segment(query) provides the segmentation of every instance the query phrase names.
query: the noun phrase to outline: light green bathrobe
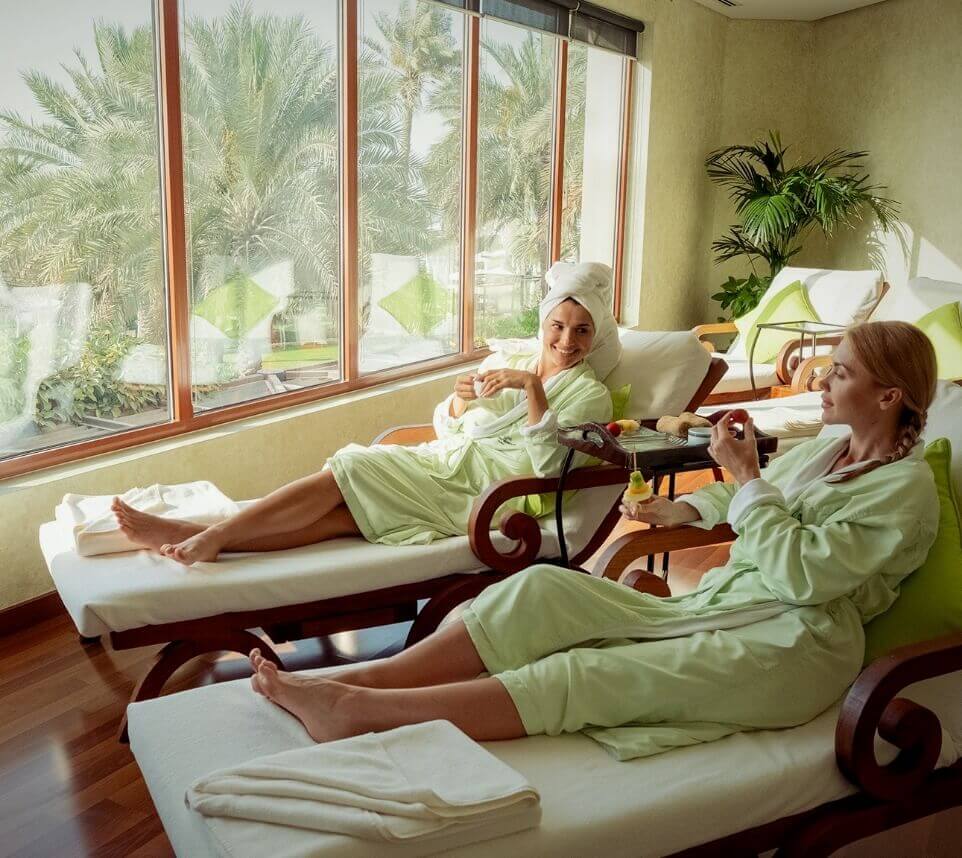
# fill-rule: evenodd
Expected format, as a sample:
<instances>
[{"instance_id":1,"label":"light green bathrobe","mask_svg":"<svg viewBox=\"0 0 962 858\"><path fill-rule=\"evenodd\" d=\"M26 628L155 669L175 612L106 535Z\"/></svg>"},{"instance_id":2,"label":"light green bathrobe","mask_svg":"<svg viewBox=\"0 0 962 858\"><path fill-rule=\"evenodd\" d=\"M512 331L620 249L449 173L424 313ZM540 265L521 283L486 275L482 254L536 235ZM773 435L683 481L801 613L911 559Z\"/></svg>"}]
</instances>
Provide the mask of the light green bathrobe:
<instances>
[{"instance_id":1,"label":"light green bathrobe","mask_svg":"<svg viewBox=\"0 0 962 858\"><path fill-rule=\"evenodd\" d=\"M644 756L745 730L788 727L807 722L839 699L861 669L864 649L863 625L889 607L898 595L899 583L922 563L937 533L938 503L932 476L919 445L909 457L843 483L826 475L848 439L818 439L793 449L745 487L717 482L686 498L703 516L697 525L708 529L727 519L738 534L727 565L708 571L694 593L664 599L639 593L617 583L547 565L534 566L484 591L464 614L465 625L488 671L502 682L516 704L527 734L584 731L620 759Z\"/></svg>"},{"instance_id":2,"label":"light green bathrobe","mask_svg":"<svg viewBox=\"0 0 962 858\"><path fill-rule=\"evenodd\" d=\"M567 450L556 443L556 427L610 420L612 405L609 391L596 377L585 361L548 379L544 385L549 408L538 425L528 427L527 399L521 390L503 390L496 396L469 401L461 418L449 417L450 396L438 405L433 419L437 440L416 446L385 445L369 447L353 444L337 451L328 463L347 505L363 536L369 541L396 545L428 543L438 538L466 534L473 501L495 482L511 476L557 476ZM484 361L478 371L504 367L534 371L538 355L494 355ZM503 509L525 509L524 498L504 504ZM587 459L579 453L575 465Z\"/></svg>"}]
</instances>

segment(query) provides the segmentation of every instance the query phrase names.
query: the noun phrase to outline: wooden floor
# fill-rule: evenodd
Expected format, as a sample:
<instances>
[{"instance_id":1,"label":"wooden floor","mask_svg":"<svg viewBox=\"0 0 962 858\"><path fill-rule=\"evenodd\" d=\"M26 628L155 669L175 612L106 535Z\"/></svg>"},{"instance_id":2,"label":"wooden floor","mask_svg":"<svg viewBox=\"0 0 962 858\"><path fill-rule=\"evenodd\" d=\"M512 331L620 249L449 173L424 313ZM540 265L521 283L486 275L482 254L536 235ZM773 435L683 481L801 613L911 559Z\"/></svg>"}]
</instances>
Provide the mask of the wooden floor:
<instances>
[{"instance_id":1,"label":"wooden floor","mask_svg":"<svg viewBox=\"0 0 962 858\"><path fill-rule=\"evenodd\" d=\"M82 645L66 613L0 642L0 856L79 858L84 855L141 858L173 855L130 750L116 741L115 731L135 682L145 671L159 646L118 652L98 644ZM279 648L288 669L315 667L383 656L399 649L408 626L397 625L299 642ZM197 660L178 673L169 687L173 690L250 675L244 660L237 655ZM727 547L681 551L672 556L671 584L675 593L691 590L703 572L727 559ZM678 487L690 491L694 477Z\"/></svg>"}]
</instances>

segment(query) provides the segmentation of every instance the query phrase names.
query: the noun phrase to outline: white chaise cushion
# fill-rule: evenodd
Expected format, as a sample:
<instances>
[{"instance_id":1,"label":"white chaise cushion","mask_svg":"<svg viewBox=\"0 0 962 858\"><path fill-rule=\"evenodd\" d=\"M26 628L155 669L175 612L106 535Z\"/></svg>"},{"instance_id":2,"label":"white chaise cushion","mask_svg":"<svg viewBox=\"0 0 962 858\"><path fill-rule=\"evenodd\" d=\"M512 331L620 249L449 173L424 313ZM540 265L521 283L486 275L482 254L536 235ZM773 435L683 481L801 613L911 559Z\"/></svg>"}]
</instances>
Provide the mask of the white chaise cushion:
<instances>
[{"instance_id":1,"label":"white chaise cushion","mask_svg":"<svg viewBox=\"0 0 962 858\"><path fill-rule=\"evenodd\" d=\"M768 304L782 289L799 280L806 289L810 303L821 321L846 326L863 321L867 318L878 301L883 281L881 273L876 270L860 270L856 271L787 267L778 273L759 303L760 308ZM748 356L744 343L740 336L732 343L728 353L732 358L747 360Z\"/></svg>"},{"instance_id":2,"label":"white chaise cushion","mask_svg":"<svg viewBox=\"0 0 962 858\"><path fill-rule=\"evenodd\" d=\"M747 359L742 359L724 354L718 353L713 355L726 360L728 367L723 377L712 390L712 394L733 393L743 393L750 395L751 388L750 365ZM775 364L754 363L754 378L757 391L781 383L778 377Z\"/></svg>"},{"instance_id":3,"label":"white chaise cushion","mask_svg":"<svg viewBox=\"0 0 962 858\"><path fill-rule=\"evenodd\" d=\"M630 382L631 394L624 416L636 419L654 419L667 414L677 415L688 405L704 379L712 358L693 334L686 331L639 331L622 328L619 332L624 352L619 364L604 381L612 391Z\"/></svg>"},{"instance_id":4,"label":"white chaise cushion","mask_svg":"<svg viewBox=\"0 0 962 858\"><path fill-rule=\"evenodd\" d=\"M240 611L255 611L360 593L395 585L420 582L452 573L475 573L485 568L472 553L467 536L443 539L428 545L396 547L370 543L360 538L346 538L284 551L225 555L217 562L186 567L152 552L139 551L96 557L77 556L69 529L59 522L48 522L40 527L40 546L58 591L81 636L89 636ZM572 555L587 543L623 489L619 485L580 491L565 505L565 534ZM557 556L558 547L553 516L540 520L542 535L541 557ZM503 551L513 543L497 531L492 533L493 542Z\"/></svg>"},{"instance_id":5,"label":"white chaise cushion","mask_svg":"<svg viewBox=\"0 0 962 858\"><path fill-rule=\"evenodd\" d=\"M617 762L593 741L579 734L485 743L487 749L526 778L540 792L543 812L541 827L445 853L463 858L602 855L611 858L664 855L794 814L856 792L836 766L834 745L837 705L805 725L791 729L737 734L721 740L626 762ZM199 776L261 756L306 746L311 741L297 720L251 691L247 679L199 688L128 707L130 744L176 854L183 856L229 855L235 858L282 854L288 858L355 858L372 855L369 842L270 825L229 820L217 828L223 840L214 842L204 821L184 805L185 788ZM962 675L954 674L912 686L904 695L933 709L943 722L943 739L939 767L955 762L962 744ZM393 848L378 844L377 856L411 856L411 846ZM881 761L891 759L891 747L878 740Z\"/></svg>"}]
</instances>

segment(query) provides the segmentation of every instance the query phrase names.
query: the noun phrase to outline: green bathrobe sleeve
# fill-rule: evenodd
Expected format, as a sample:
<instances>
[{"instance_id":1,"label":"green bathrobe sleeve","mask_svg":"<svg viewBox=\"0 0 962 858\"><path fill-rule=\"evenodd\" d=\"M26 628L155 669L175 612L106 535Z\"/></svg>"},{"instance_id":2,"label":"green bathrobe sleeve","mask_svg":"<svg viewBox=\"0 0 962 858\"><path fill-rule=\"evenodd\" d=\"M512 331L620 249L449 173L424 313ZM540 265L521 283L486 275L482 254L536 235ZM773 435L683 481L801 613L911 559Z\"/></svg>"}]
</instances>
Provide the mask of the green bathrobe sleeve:
<instances>
[{"instance_id":1,"label":"green bathrobe sleeve","mask_svg":"<svg viewBox=\"0 0 962 858\"><path fill-rule=\"evenodd\" d=\"M914 468L890 469L891 478L887 484L880 480L865 480L859 492L839 494L826 518L807 521L805 508L792 515L779 488L762 479L753 480L738 493L752 495L746 503L737 498L730 504L730 523L738 535L738 555L750 558L760 581L779 601L799 606L824 604L837 598L854 594L864 586L884 582L894 601L899 582L919 566L936 536L938 507L932 501L934 482L924 460ZM881 603L873 612L890 606Z\"/></svg>"},{"instance_id":2,"label":"green bathrobe sleeve","mask_svg":"<svg viewBox=\"0 0 962 858\"><path fill-rule=\"evenodd\" d=\"M547 411L540 422L534 426L522 425L519 430L531 464L531 473L538 477L555 476L560 472L568 448L557 443L557 430L559 426L573 426L588 422L606 423L611 420L612 410L611 396L608 389L594 378L590 371L581 375L565 392L564 396ZM574 458L573 465L579 467L587 463L589 459L587 455L578 453Z\"/></svg>"}]
</instances>

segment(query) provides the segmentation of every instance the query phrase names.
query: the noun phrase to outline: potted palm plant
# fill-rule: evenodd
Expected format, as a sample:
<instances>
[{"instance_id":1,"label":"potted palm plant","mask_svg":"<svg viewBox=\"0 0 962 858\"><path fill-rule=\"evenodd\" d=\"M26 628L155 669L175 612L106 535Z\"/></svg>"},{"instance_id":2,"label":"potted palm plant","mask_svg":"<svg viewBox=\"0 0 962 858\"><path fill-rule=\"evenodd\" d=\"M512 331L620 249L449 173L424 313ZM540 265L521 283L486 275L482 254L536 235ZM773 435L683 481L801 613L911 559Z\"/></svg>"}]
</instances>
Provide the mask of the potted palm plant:
<instances>
[{"instance_id":1,"label":"potted palm plant","mask_svg":"<svg viewBox=\"0 0 962 858\"><path fill-rule=\"evenodd\" d=\"M785 160L788 147L783 146L777 132L769 132L768 140L748 145L727 146L711 152L705 162L709 178L728 191L740 223L731 226L726 234L712 243L716 264L745 256L752 270L746 278L730 277L712 297L736 318L754 308L777 273L800 251L807 236L818 228L829 238L839 229L850 227L872 212L883 229L890 229L898 215L898 203L879 194L883 187L872 185L860 162L868 152L835 149L823 157L791 165ZM760 262L767 264L768 272L759 272L755 265Z\"/></svg>"}]
</instances>

